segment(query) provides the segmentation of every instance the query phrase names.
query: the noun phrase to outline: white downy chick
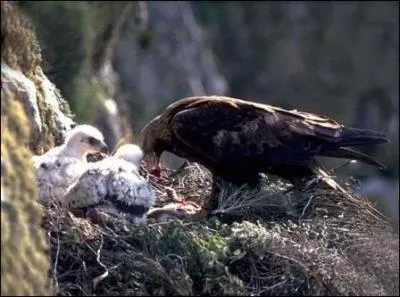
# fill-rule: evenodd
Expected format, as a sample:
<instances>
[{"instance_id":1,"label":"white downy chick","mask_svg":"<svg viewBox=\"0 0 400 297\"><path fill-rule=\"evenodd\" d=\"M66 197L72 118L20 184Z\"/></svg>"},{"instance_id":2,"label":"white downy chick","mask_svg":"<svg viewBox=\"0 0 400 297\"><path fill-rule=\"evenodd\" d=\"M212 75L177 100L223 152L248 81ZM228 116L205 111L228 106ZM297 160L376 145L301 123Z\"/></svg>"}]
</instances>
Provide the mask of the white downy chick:
<instances>
[{"instance_id":1,"label":"white downy chick","mask_svg":"<svg viewBox=\"0 0 400 297\"><path fill-rule=\"evenodd\" d=\"M64 199L69 190L87 169L86 155L91 152L108 151L102 133L94 127L87 125L78 125L69 132L65 140L64 144L51 149L43 155L33 157L34 164L36 171L37 181L39 189L39 195L40 201L44 204L48 204L50 200L55 199L60 202L63 207L68 203Z\"/></svg>"},{"instance_id":2,"label":"white downy chick","mask_svg":"<svg viewBox=\"0 0 400 297\"><path fill-rule=\"evenodd\" d=\"M138 168L141 158L139 154L140 148L131 150L127 148L133 148L133 145L124 145L112 156L97 162L89 164L90 168L83 174L68 195L70 201L69 205L71 209L76 209L90 207L94 207L107 213L122 214L134 222L137 223L144 221L148 211L155 201L155 196L151 189L149 184L139 173Z\"/></svg>"},{"instance_id":3,"label":"white downy chick","mask_svg":"<svg viewBox=\"0 0 400 297\"><path fill-rule=\"evenodd\" d=\"M51 149L45 153L39 156L34 156L35 166L39 166L41 160L46 160L47 157L70 157L78 159L86 163L86 155L89 153L104 152L108 152L108 148L104 141L104 137L102 133L96 128L92 126L88 125L78 125L69 132L63 144L59 146L55 147Z\"/></svg>"},{"instance_id":4,"label":"white downy chick","mask_svg":"<svg viewBox=\"0 0 400 297\"><path fill-rule=\"evenodd\" d=\"M125 144L118 148L119 149L115 152L114 156L129 162L137 166L138 167L140 167L140 164L144 156L144 154L142 150L138 145L130 144Z\"/></svg>"}]
</instances>

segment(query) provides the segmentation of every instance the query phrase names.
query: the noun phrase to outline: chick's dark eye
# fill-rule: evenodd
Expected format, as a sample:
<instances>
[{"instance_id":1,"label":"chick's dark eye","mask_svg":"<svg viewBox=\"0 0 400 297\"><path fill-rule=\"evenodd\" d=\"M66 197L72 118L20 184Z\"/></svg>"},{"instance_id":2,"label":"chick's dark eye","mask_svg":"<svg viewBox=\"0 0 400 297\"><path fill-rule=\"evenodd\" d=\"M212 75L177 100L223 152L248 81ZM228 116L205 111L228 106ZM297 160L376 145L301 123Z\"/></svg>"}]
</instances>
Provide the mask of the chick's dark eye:
<instances>
[{"instance_id":1,"label":"chick's dark eye","mask_svg":"<svg viewBox=\"0 0 400 297\"><path fill-rule=\"evenodd\" d=\"M94 145L98 142L97 139L93 138L94 137L90 137L88 138L88 142L90 145Z\"/></svg>"}]
</instances>

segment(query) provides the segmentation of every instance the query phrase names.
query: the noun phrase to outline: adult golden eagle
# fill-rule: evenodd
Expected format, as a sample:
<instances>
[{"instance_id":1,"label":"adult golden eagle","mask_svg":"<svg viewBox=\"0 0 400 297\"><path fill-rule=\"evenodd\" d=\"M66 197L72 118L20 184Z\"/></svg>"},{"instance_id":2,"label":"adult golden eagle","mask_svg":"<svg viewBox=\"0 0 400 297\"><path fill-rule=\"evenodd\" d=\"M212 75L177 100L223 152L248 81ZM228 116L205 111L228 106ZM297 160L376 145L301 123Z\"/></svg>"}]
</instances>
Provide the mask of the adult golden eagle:
<instances>
[{"instance_id":1,"label":"adult golden eagle","mask_svg":"<svg viewBox=\"0 0 400 297\"><path fill-rule=\"evenodd\" d=\"M287 110L269 105L220 96L199 96L180 99L167 107L163 112L146 125L142 131L142 148L146 156L152 156L152 164L158 166L159 158L163 151L169 151L189 160L200 163L209 169L215 177L219 177L232 182L247 182L257 179L258 173L262 172L276 175L295 183L299 178L310 177L316 174L314 157L319 156L354 159L382 168L382 164L368 156L347 147L358 146L388 142L388 138L383 134L372 131L347 127L327 117L295 110Z\"/></svg>"}]
</instances>

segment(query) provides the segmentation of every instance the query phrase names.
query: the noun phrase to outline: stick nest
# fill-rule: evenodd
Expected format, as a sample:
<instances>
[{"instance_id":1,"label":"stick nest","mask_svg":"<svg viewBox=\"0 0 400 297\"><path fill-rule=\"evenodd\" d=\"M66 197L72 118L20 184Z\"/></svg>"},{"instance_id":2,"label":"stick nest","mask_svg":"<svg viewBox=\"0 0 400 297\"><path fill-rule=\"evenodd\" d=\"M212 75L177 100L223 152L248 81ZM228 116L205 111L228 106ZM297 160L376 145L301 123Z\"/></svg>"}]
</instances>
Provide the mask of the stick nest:
<instances>
[{"instance_id":1,"label":"stick nest","mask_svg":"<svg viewBox=\"0 0 400 297\"><path fill-rule=\"evenodd\" d=\"M214 217L200 220L188 219L134 225L119 217L112 217L103 224L94 224L86 218L79 218L55 205L46 209L44 222L50 244L49 256L52 264L50 272L54 293L58 295L257 295L399 295L399 235L368 201L352 193L351 198L322 188L312 193L286 192L287 186L281 181L265 179L265 184L261 189L235 188L231 185L224 185ZM210 192L212 178L207 170L195 164L190 164L178 172L164 172L159 179L148 175L158 199L157 206L162 206L172 201L183 199L200 205Z\"/></svg>"}]
</instances>

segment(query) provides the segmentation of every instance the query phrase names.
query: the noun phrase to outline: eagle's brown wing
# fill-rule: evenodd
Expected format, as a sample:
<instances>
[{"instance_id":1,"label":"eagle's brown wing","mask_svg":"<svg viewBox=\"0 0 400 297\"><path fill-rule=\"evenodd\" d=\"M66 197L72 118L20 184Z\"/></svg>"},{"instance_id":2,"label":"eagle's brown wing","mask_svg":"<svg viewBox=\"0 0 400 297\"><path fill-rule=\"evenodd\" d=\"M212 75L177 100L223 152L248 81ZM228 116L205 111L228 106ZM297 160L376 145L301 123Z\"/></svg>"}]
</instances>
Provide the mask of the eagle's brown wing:
<instances>
[{"instance_id":1,"label":"eagle's brown wing","mask_svg":"<svg viewBox=\"0 0 400 297\"><path fill-rule=\"evenodd\" d=\"M229 161L234 161L244 157L258 158L271 165L289 164L294 165L304 165L311 161L312 157L317 154L326 143L335 143L340 135L341 126L327 118L309 114L285 110L265 105L219 99L214 100L200 100L187 106L185 110L178 112L172 120L172 128L177 138L203 157L220 164Z\"/></svg>"}]
</instances>

